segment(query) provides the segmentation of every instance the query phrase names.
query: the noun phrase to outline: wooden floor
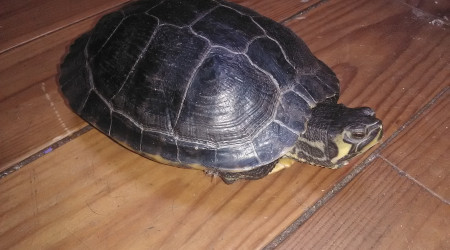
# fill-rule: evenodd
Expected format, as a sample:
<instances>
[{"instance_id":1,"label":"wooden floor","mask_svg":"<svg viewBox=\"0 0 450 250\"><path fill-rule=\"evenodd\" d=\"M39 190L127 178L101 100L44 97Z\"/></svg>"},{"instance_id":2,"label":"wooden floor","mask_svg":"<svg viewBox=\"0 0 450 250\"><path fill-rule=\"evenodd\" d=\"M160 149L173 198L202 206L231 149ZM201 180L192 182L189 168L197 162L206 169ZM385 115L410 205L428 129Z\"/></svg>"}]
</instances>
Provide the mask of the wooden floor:
<instances>
[{"instance_id":1,"label":"wooden floor","mask_svg":"<svg viewBox=\"0 0 450 250\"><path fill-rule=\"evenodd\" d=\"M16 1L0 0L0 249L274 249L450 249L450 2L446 0L326 0L234 0L288 26L305 40L315 54L335 71L341 81L341 102L352 107L364 105L372 107L383 121L385 132L383 142L342 169L329 170L298 163L293 167L257 181L243 181L230 185L206 176L200 171L184 170L157 164L128 151L91 128L69 110L57 88L58 66L72 41L80 34L90 29L101 16L121 6L128 0L68 0Z\"/></svg>"}]
</instances>

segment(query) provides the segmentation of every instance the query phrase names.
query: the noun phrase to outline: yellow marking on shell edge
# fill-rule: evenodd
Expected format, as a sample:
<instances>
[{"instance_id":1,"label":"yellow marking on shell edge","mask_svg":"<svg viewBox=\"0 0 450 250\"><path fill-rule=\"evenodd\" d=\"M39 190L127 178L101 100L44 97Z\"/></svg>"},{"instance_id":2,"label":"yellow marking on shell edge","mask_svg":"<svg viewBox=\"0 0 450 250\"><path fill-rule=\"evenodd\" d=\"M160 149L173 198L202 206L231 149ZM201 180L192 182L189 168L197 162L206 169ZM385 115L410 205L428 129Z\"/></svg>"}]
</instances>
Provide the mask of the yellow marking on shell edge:
<instances>
[{"instance_id":1,"label":"yellow marking on shell edge","mask_svg":"<svg viewBox=\"0 0 450 250\"><path fill-rule=\"evenodd\" d=\"M177 165L176 162L174 162L167 160L162 157L158 155L155 155L146 153L142 153L144 156L154 161L167 165Z\"/></svg>"},{"instance_id":2,"label":"yellow marking on shell edge","mask_svg":"<svg viewBox=\"0 0 450 250\"><path fill-rule=\"evenodd\" d=\"M171 161L164 158L159 155L155 155L147 153L142 153L145 157L156 162L167 165L174 166L186 167L197 170L206 170L206 167L202 166L198 164L179 164L181 163Z\"/></svg>"},{"instance_id":3,"label":"yellow marking on shell edge","mask_svg":"<svg viewBox=\"0 0 450 250\"><path fill-rule=\"evenodd\" d=\"M199 164L187 164L187 166L193 169L198 170L203 170L203 171L207 169L206 167Z\"/></svg>"},{"instance_id":4,"label":"yellow marking on shell edge","mask_svg":"<svg viewBox=\"0 0 450 250\"><path fill-rule=\"evenodd\" d=\"M338 160L342 159L344 156L348 155L351 149L352 145L353 144L351 144L344 142L343 138L343 134L339 134L341 135L335 136L337 137L333 140L338 149L338 153L337 156L330 160L334 164L336 164Z\"/></svg>"},{"instance_id":5,"label":"yellow marking on shell edge","mask_svg":"<svg viewBox=\"0 0 450 250\"><path fill-rule=\"evenodd\" d=\"M143 156L153 161L166 165L180 167L190 168L196 170L208 171L208 168L199 164L180 164L180 163L168 160L159 155L156 155L142 152L140 153L136 151L126 144L122 142L118 141L115 142L117 142L126 148ZM285 157L282 157L278 162L273 169L269 174L275 173L283 169L287 168L291 166L296 162L298 162L294 159ZM228 172L238 172L243 171L240 169L237 169L233 170Z\"/></svg>"},{"instance_id":6,"label":"yellow marking on shell edge","mask_svg":"<svg viewBox=\"0 0 450 250\"><path fill-rule=\"evenodd\" d=\"M365 152L378 143L380 139L381 131L382 133L382 129L381 127L376 137L368 144L364 147L363 148L361 151L361 153L364 153Z\"/></svg>"},{"instance_id":7,"label":"yellow marking on shell edge","mask_svg":"<svg viewBox=\"0 0 450 250\"><path fill-rule=\"evenodd\" d=\"M275 173L284 169L292 166L296 161L296 160L290 158L282 157L275 166L269 174L271 174Z\"/></svg>"},{"instance_id":8,"label":"yellow marking on shell edge","mask_svg":"<svg viewBox=\"0 0 450 250\"><path fill-rule=\"evenodd\" d=\"M143 152L138 152L140 151L135 150L125 143L121 141L114 139L112 139L124 147L128 149L133 152L134 152L151 160L165 165L173 166L177 167L186 168L197 170L201 170L203 171L207 169L206 167L199 164L181 164L181 163L168 160L159 155L152 154Z\"/></svg>"}]
</instances>

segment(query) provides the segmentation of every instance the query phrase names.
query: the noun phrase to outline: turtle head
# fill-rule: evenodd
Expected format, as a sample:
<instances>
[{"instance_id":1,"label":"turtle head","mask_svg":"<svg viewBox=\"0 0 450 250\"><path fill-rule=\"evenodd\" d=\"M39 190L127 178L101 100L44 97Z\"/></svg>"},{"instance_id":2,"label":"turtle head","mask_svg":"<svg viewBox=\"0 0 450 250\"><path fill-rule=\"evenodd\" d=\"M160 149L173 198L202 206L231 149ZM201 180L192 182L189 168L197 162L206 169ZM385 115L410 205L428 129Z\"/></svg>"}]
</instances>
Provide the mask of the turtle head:
<instances>
[{"instance_id":1,"label":"turtle head","mask_svg":"<svg viewBox=\"0 0 450 250\"><path fill-rule=\"evenodd\" d=\"M368 107L352 108L345 107L344 105L331 103L320 104L313 109L311 118L308 123L306 131L300 136L294 148L288 155L293 158L313 164L331 168L337 168L347 164L349 159L366 151L373 146L378 143L382 136L382 124L380 120L375 117L375 112Z\"/></svg>"}]
</instances>

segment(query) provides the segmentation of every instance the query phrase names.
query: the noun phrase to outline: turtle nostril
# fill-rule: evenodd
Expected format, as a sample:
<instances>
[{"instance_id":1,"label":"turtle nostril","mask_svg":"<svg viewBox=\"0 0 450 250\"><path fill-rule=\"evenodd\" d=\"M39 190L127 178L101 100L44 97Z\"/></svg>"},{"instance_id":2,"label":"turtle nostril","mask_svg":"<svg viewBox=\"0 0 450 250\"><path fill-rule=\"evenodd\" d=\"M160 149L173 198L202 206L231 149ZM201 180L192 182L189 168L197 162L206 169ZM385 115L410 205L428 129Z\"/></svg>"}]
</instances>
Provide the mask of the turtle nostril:
<instances>
[{"instance_id":1,"label":"turtle nostril","mask_svg":"<svg viewBox=\"0 0 450 250\"><path fill-rule=\"evenodd\" d=\"M373 116L371 117L375 116L375 111L368 107L364 107L360 108L360 109L364 115L369 116Z\"/></svg>"}]
</instances>

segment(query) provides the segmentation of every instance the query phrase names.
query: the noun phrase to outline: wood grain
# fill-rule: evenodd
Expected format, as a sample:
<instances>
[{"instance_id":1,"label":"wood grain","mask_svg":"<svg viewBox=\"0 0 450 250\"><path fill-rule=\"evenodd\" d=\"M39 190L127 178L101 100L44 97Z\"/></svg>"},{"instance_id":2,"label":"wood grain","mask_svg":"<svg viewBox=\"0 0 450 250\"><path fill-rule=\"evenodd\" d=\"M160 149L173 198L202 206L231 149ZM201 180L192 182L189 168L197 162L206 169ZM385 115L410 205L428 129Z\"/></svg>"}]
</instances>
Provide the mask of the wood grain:
<instances>
[{"instance_id":1,"label":"wood grain","mask_svg":"<svg viewBox=\"0 0 450 250\"><path fill-rule=\"evenodd\" d=\"M299 230L280 245L279 249L415 249L450 249L450 244L450 206L441 201L410 179L400 174L386 162L379 158L359 176L303 225Z\"/></svg>"},{"instance_id":2,"label":"wood grain","mask_svg":"<svg viewBox=\"0 0 450 250\"><path fill-rule=\"evenodd\" d=\"M445 93L433 106L433 108L424 114L409 128L401 133L391 145L384 150L381 154L384 158L394 165L419 182L438 196L445 200L450 204L450 114L450 88L446 88L449 89Z\"/></svg>"},{"instance_id":3,"label":"wood grain","mask_svg":"<svg viewBox=\"0 0 450 250\"><path fill-rule=\"evenodd\" d=\"M0 37L0 53L52 32L89 17L95 15L128 1L126 0L98 0L94 1L86 0L74 1L62 0L55 0L33 1L21 0L13 1L2 1L0 12L0 22L2 33Z\"/></svg>"},{"instance_id":4,"label":"wood grain","mask_svg":"<svg viewBox=\"0 0 450 250\"><path fill-rule=\"evenodd\" d=\"M82 128L86 123L72 113L65 104L62 98L53 79L45 79L20 92L20 94L6 99L0 103L0 134L0 139L2 142L0 146L0 171L5 170L6 168L45 147Z\"/></svg>"},{"instance_id":5,"label":"wood grain","mask_svg":"<svg viewBox=\"0 0 450 250\"><path fill-rule=\"evenodd\" d=\"M16 0L14 1L3 1L0 4L0 22L2 33L0 37L0 54L5 51L63 28L69 25L106 11L109 11L116 7L125 3L130 2L130 0L82 0L78 1L62 0L48 0L38 1ZM284 0L279 2L268 0L259 1L253 0L234 0L240 4L249 7L269 16L273 16L275 20L279 21L297 13L300 10L318 1L319 0L308 1Z\"/></svg>"},{"instance_id":6,"label":"wood grain","mask_svg":"<svg viewBox=\"0 0 450 250\"><path fill-rule=\"evenodd\" d=\"M76 247L110 249L177 249L181 248L196 249L216 248L221 249L248 249L261 248L328 189L336 180L338 173L343 174L344 170L334 171L311 166L297 165L280 173L258 181L245 181L226 186L220 179L210 179L199 171L180 169L151 162L123 148L96 131L92 130L35 161L11 175L0 180L0 249L12 249L47 248L68 249Z\"/></svg>"},{"instance_id":7,"label":"wood grain","mask_svg":"<svg viewBox=\"0 0 450 250\"><path fill-rule=\"evenodd\" d=\"M99 17L95 17L81 22L76 25L60 30L40 39L34 40L25 46L21 46L0 55L0 87L2 91L0 95L0 116L5 118L0 120L0 137L3 142L0 146L0 171L23 159L86 124L72 112L64 102L57 86L58 66L72 40L81 33L91 28Z\"/></svg>"},{"instance_id":8,"label":"wood grain","mask_svg":"<svg viewBox=\"0 0 450 250\"><path fill-rule=\"evenodd\" d=\"M0 50L3 42L7 44L14 44L15 48L0 54L0 116L5 118L0 120L0 138L3 142L0 146L0 171L44 148L62 137L66 136L82 126L87 125L78 118L64 105L61 96L57 90L57 80L59 69L59 64L66 53L72 41L81 34L92 28L100 17L104 14L103 10L110 10L124 1L85 1L75 3L67 0L59 1L48 0L38 4L26 4L21 1L14 1L6 3L0 18L0 23L10 23L13 15L16 21L16 30L12 30L5 26L4 35L0 37ZM270 17L279 20L287 18L314 2L303 3L296 1L286 0L280 5L273 1L250 1L238 1L244 5L266 14ZM38 22L26 22L31 20L42 13L45 8L50 14ZM46 35L34 40L38 31ZM41 89L43 82L47 87L47 93ZM62 9L62 13L56 13L58 8ZM16 46L23 42L28 42L22 46ZM50 94L51 100L45 95ZM24 22L17 22L23 18Z\"/></svg>"},{"instance_id":9,"label":"wood grain","mask_svg":"<svg viewBox=\"0 0 450 250\"><path fill-rule=\"evenodd\" d=\"M441 22L445 23L450 24L450 1L442 0L426 1L428 0L402 0L403 2L428 14L434 15L434 16L439 18L440 21L436 21L433 25L442 25ZM417 13L417 15L422 15L419 13ZM435 20L437 19L432 19Z\"/></svg>"},{"instance_id":10,"label":"wood grain","mask_svg":"<svg viewBox=\"0 0 450 250\"><path fill-rule=\"evenodd\" d=\"M283 21L290 17L294 16L302 10L306 9L311 6L321 1L319 0L306 0L301 1L295 0L281 0L277 1L269 0L231 0L231 1L252 9L257 10L261 14L269 17L278 22Z\"/></svg>"}]
</instances>

